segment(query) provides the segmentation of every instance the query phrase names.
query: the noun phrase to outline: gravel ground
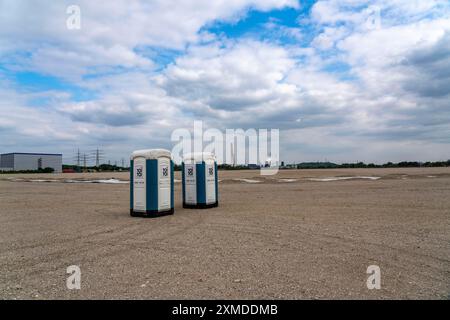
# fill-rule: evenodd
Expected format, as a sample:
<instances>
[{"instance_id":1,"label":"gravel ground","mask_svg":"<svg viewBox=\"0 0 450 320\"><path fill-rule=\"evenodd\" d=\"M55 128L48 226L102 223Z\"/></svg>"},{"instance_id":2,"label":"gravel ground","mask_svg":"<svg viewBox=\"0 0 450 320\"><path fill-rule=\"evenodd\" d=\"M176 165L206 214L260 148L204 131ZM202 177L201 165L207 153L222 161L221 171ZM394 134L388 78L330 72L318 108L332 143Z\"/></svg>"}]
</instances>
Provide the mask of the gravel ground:
<instances>
[{"instance_id":1,"label":"gravel ground","mask_svg":"<svg viewBox=\"0 0 450 320\"><path fill-rule=\"evenodd\" d=\"M130 218L129 213L129 185L122 184L62 183L70 179L128 179L128 174L0 175L0 299L9 299L229 299L450 299L450 168L427 169L322 170L282 171L278 176L263 178L256 171L220 172L220 207L208 210L188 210L181 207L181 184L176 182L176 215L153 219ZM77 264L81 269L81 290L67 290L66 285L66 267ZM378 265L381 269L381 290L368 290L366 269L369 265ZM327 181L334 177L345 178L338 181ZM54 182L31 182L40 179Z\"/></svg>"}]
</instances>

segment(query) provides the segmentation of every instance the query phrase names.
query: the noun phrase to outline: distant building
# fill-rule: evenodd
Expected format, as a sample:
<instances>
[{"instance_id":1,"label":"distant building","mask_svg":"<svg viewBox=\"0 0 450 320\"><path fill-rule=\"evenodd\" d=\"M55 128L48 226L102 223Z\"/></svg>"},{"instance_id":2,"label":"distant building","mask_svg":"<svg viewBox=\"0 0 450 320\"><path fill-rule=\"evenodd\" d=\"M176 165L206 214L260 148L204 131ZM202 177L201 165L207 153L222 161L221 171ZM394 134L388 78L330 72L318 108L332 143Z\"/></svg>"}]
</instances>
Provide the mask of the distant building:
<instances>
[{"instance_id":1,"label":"distant building","mask_svg":"<svg viewBox=\"0 0 450 320\"><path fill-rule=\"evenodd\" d=\"M48 168L53 168L55 173L62 173L62 154L52 154L30 153L10 153L8 154L2 154L0 160L0 168L5 170L15 171L36 170Z\"/></svg>"}]
</instances>

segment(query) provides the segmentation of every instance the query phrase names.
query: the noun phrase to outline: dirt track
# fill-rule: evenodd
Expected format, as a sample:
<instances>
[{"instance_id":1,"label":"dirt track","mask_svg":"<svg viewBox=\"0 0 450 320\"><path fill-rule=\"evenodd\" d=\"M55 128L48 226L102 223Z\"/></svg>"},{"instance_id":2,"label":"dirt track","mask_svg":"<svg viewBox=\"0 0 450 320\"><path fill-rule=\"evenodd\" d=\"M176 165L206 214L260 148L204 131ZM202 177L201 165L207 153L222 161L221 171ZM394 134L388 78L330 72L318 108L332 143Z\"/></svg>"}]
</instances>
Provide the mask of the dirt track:
<instances>
[{"instance_id":1,"label":"dirt track","mask_svg":"<svg viewBox=\"0 0 450 320\"><path fill-rule=\"evenodd\" d=\"M140 299L173 298L201 299L205 298L246 299L274 298L305 299L317 298L410 299L448 299L450 293L450 168L433 169L325 170L282 171L278 176L262 179L257 171L235 172L220 172L220 208L202 211L181 209L180 183L176 184L176 215L155 219L129 218L129 185L14 181L18 179L105 179L113 177L126 180L128 174L42 175L0 176L0 299L105 298L136 298ZM69 291L66 287L66 267L79 264L82 274L81 291ZM368 265L378 265L381 269L382 290L369 291L366 286ZM337 176L381 177L380 180L358 179L323 182L310 180ZM258 183L234 180L239 178L262 181Z\"/></svg>"}]
</instances>

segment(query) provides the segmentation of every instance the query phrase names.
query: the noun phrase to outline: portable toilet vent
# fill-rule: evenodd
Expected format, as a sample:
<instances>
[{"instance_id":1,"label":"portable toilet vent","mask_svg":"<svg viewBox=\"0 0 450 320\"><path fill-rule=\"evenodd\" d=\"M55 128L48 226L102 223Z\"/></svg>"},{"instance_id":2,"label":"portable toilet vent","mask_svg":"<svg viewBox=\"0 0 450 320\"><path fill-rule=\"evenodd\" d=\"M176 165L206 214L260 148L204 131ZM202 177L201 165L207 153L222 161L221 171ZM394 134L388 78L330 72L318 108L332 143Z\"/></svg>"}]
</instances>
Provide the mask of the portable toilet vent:
<instances>
[{"instance_id":1,"label":"portable toilet vent","mask_svg":"<svg viewBox=\"0 0 450 320\"><path fill-rule=\"evenodd\" d=\"M209 153L192 153L184 155L182 166L182 178L183 200L183 208L210 208L218 206L218 176L217 163L213 154Z\"/></svg>"},{"instance_id":2,"label":"portable toilet vent","mask_svg":"<svg viewBox=\"0 0 450 320\"><path fill-rule=\"evenodd\" d=\"M173 163L170 151L162 149L154 149L150 150L139 150L132 153L130 165L130 212L131 216L155 217L174 213L174 184Z\"/></svg>"}]
</instances>

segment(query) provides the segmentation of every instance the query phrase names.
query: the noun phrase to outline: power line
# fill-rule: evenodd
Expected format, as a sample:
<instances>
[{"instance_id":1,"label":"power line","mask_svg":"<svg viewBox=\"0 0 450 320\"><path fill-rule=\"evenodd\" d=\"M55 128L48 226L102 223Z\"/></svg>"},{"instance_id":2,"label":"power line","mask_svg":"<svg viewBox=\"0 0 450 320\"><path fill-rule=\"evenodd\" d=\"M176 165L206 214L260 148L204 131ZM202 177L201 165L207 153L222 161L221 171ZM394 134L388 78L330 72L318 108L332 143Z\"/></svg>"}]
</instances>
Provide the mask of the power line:
<instances>
[{"instance_id":1,"label":"power line","mask_svg":"<svg viewBox=\"0 0 450 320\"><path fill-rule=\"evenodd\" d=\"M100 165L100 161L104 160L105 156L105 155L104 151L98 148L95 150L90 152L95 159L95 163L96 167L99 167Z\"/></svg>"},{"instance_id":2,"label":"power line","mask_svg":"<svg viewBox=\"0 0 450 320\"><path fill-rule=\"evenodd\" d=\"M74 157L73 155L73 160L78 168L81 164L81 153L79 148L75 153Z\"/></svg>"},{"instance_id":3,"label":"power line","mask_svg":"<svg viewBox=\"0 0 450 320\"><path fill-rule=\"evenodd\" d=\"M83 163L84 171L86 171L87 167L87 155L85 154L83 154Z\"/></svg>"},{"instance_id":4,"label":"power line","mask_svg":"<svg viewBox=\"0 0 450 320\"><path fill-rule=\"evenodd\" d=\"M84 152L82 151L78 148L73 158L74 162L75 162L77 167L80 168L84 168L86 171L88 166L89 167L91 163L95 162L97 165L103 157L103 153L101 150L97 149L94 153L90 152Z\"/></svg>"}]
</instances>

